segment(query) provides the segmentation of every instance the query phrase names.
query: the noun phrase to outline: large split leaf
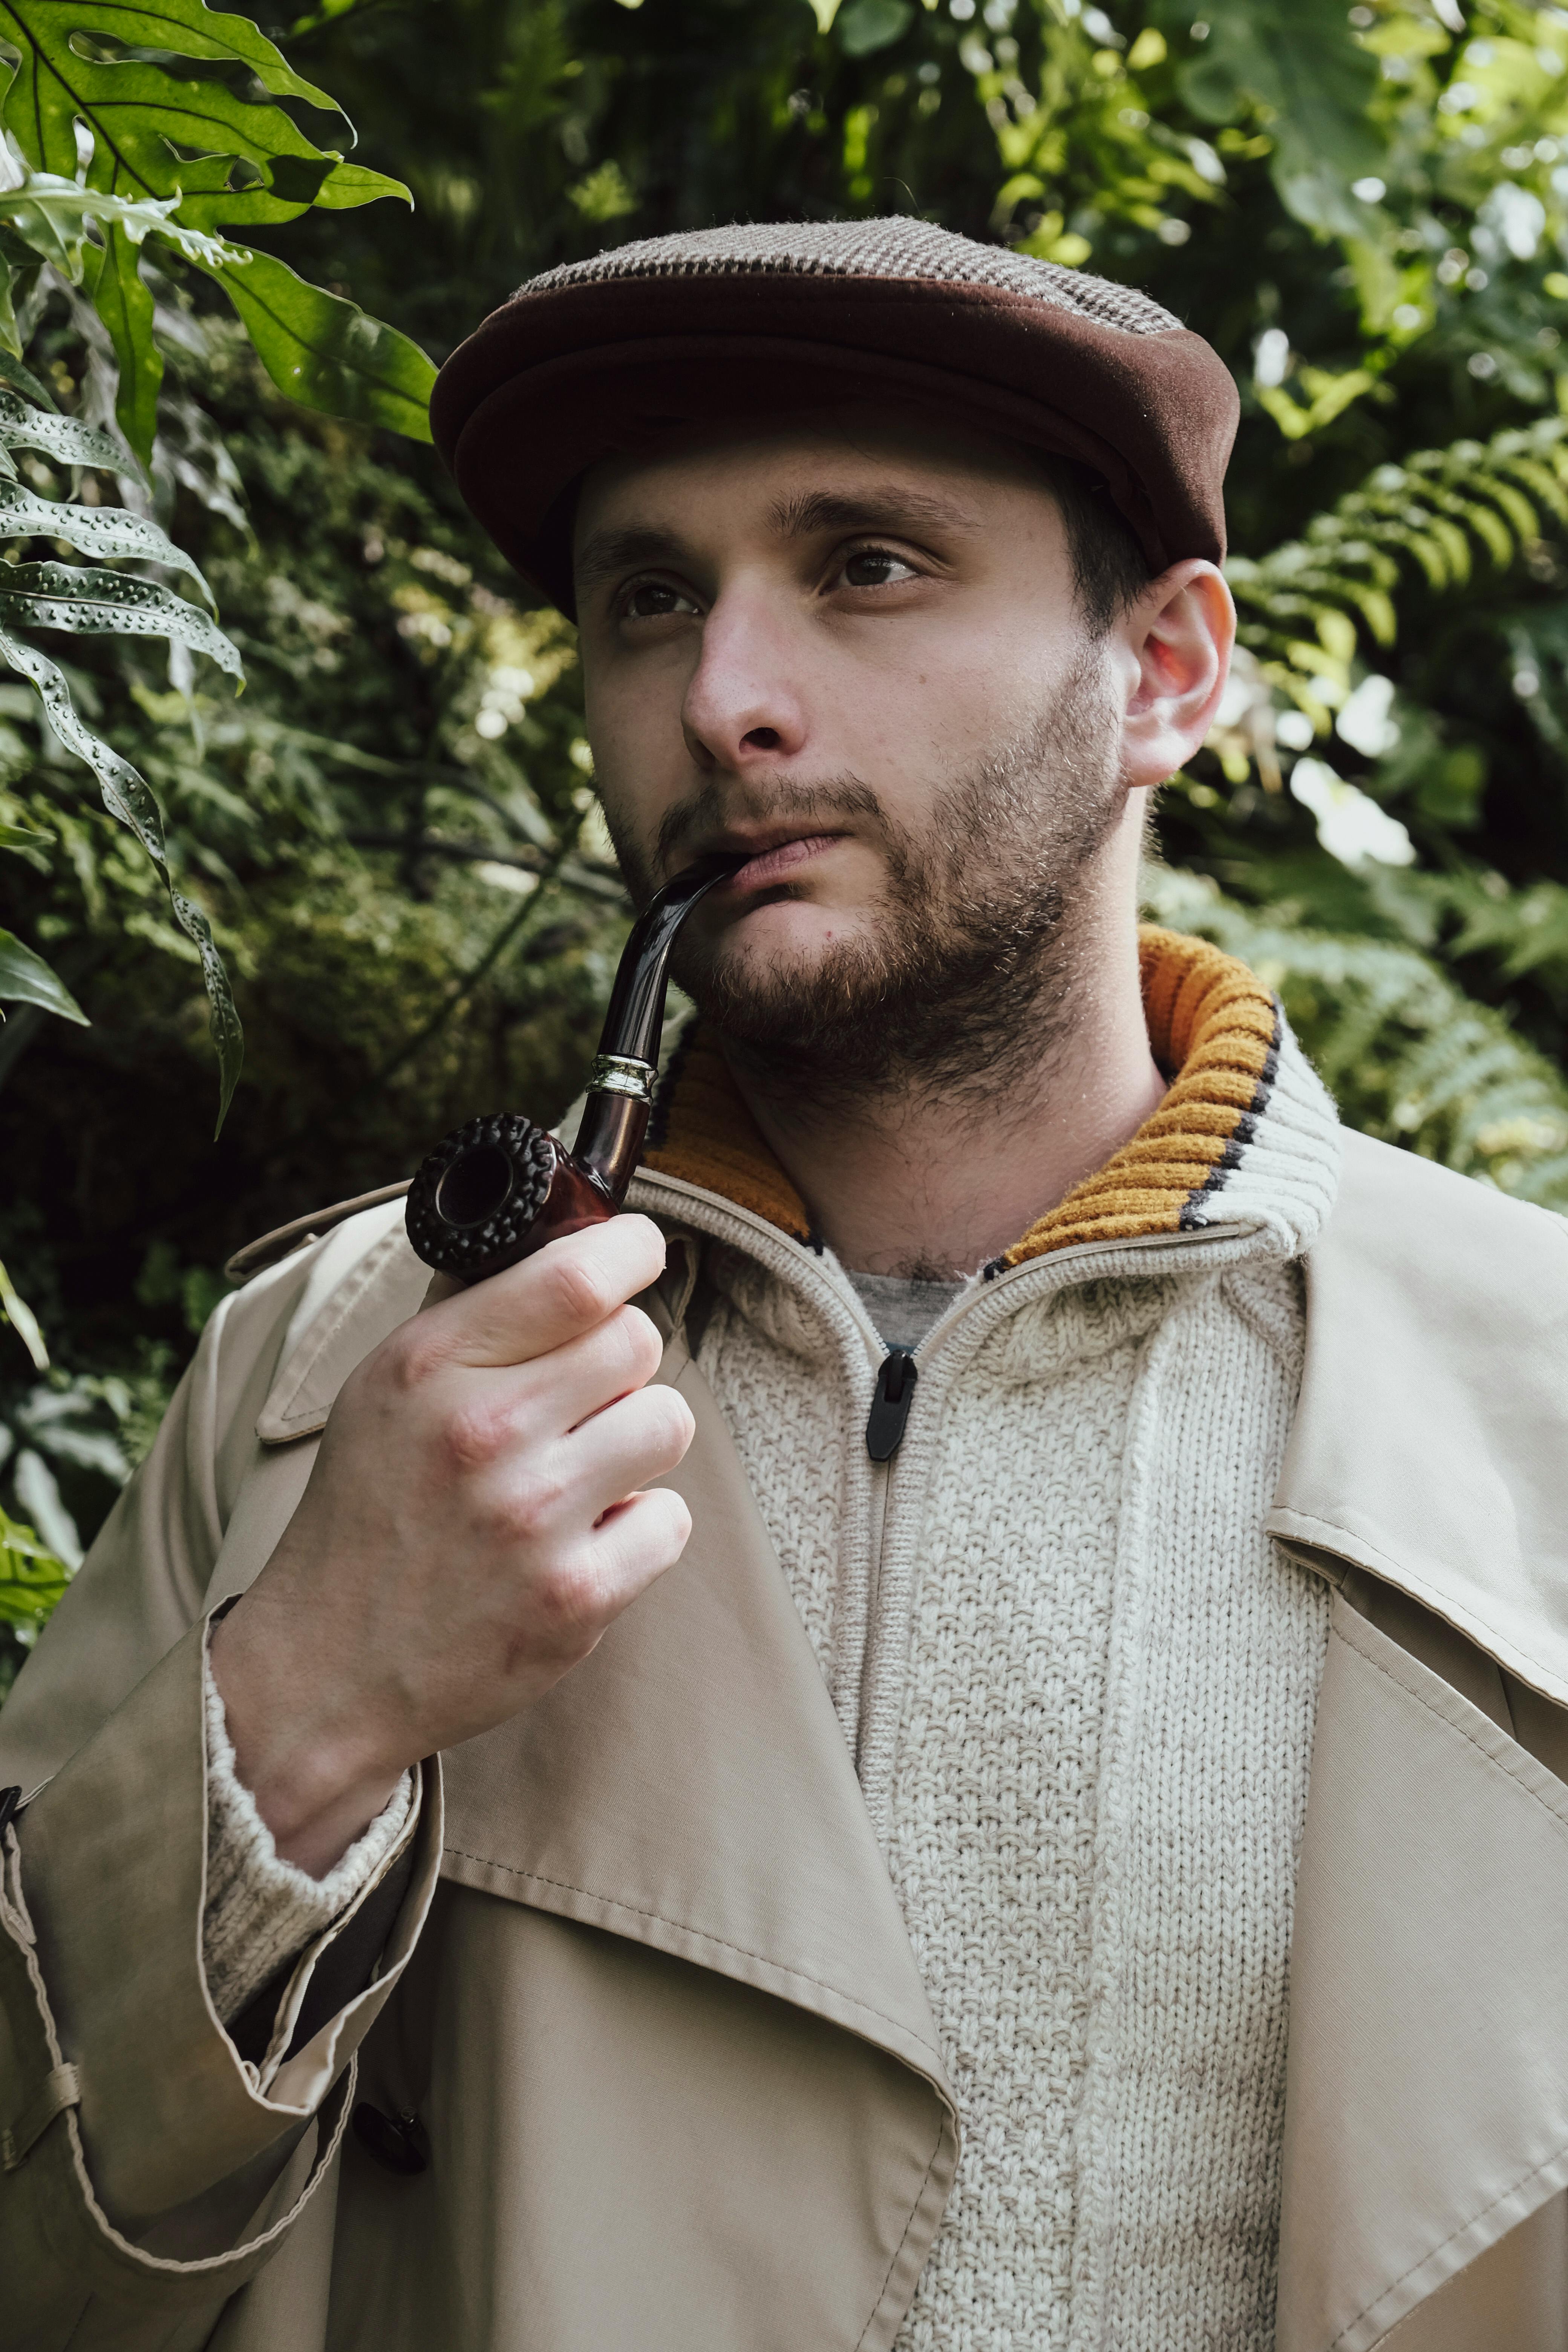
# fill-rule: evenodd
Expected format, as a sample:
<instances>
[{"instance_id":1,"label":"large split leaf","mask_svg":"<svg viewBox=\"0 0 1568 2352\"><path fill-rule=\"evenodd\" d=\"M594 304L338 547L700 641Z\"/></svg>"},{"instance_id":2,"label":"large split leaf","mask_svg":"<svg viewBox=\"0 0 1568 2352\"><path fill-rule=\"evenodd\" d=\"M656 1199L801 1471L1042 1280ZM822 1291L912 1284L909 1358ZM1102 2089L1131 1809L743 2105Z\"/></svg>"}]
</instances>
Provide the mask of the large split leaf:
<instances>
[{"instance_id":1,"label":"large split leaf","mask_svg":"<svg viewBox=\"0 0 1568 2352\"><path fill-rule=\"evenodd\" d=\"M26 1003L81 1025L88 1025L88 1018L68 991L46 961L6 929L0 929L0 1001Z\"/></svg>"},{"instance_id":2,"label":"large split leaf","mask_svg":"<svg viewBox=\"0 0 1568 2352\"><path fill-rule=\"evenodd\" d=\"M55 412L56 404L47 388L0 339L0 383L12 387L25 396L26 400L46 412Z\"/></svg>"},{"instance_id":3,"label":"large split leaf","mask_svg":"<svg viewBox=\"0 0 1568 2352\"><path fill-rule=\"evenodd\" d=\"M210 1029L220 1071L219 1129L226 1114L243 1059L243 1033L226 971L205 913L175 887L169 870L161 811L141 773L85 724L74 707L65 677L57 666L35 647L0 625L0 657L37 688L54 734L66 749L83 761L97 776L106 808L134 835L163 879L175 921L197 950L210 1005ZM70 573L65 566L28 566L11 572L52 572L111 588L140 589L146 585L111 574ZM0 622L18 617L8 607L29 600L0 598ZM193 606L182 608L218 637L222 635ZM113 626L107 619L75 625ZM175 606L182 601L154 591Z\"/></svg>"},{"instance_id":4,"label":"large split leaf","mask_svg":"<svg viewBox=\"0 0 1568 2352\"><path fill-rule=\"evenodd\" d=\"M210 273L218 278L245 325L269 374L282 391L310 406L428 441L428 403L437 371L426 353L407 337L365 313L352 302L310 285L275 257L257 251L243 266L230 264Z\"/></svg>"},{"instance_id":5,"label":"large split leaf","mask_svg":"<svg viewBox=\"0 0 1568 2352\"><path fill-rule=\"evenodd\" d=\"M0 0L0 39L17 58L0 118L37 173L68 183L76 175L78 125L93 140L82 203L98 197L100 242L78 255L84 282L112 339L121 377L117 418L140 459L150 458L161 370L136 249L147 233L167 237L216 276L247 324L268 337L262 357L280 385L303 403L428 437L422 412L434 371L414 344L297 279L277 261L210 243L223 226L251 230L292 220L312 206L340 210L407 189L315 143L280 106L240 96L221 78L182 79L169 62L182 58L242 66L268 94L337 112L331 99L298 75L252 23L195 0ZM39 233L58 234L45 213ZM286 295L279 272L299 290Z\"/></svg>"},{"instance_id":6,"label":"large split leaf","mask_svg":"<svg viewBox=\"0 0 1568 2352\"><path fill-rule=\"evenodd\" d=\"M113 110L159 100L174 81L163 66L140 59L111 63L79 54L79 40L244 66L272 96L297 98L327 113L342 113L332 99L300 76L251 21L237 14L211 10L203 0L0 0L0 38L16 49L19 60L16 79L3 109L4 120L39 168L74 174L77 160L73 123L78 114L98 133L93 102ZM221 83L183 86L227 96ZM187 143L210 152L210 143L193 139Z\"/></svg>"}]
</instances>

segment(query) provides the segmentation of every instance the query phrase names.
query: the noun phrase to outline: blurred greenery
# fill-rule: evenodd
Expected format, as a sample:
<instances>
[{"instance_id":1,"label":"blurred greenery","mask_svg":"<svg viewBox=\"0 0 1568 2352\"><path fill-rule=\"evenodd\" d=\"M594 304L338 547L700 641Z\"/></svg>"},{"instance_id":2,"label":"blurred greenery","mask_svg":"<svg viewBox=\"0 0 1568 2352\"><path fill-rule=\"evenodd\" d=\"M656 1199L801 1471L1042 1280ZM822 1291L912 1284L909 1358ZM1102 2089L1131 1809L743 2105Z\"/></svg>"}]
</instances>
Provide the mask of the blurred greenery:
<instances>
[{"instance_id":1,"label":"blurred greenery","mask_svg":"<svg viewBox=\"0 0 1568 2352\"><path fill-rule=\"evenodd\" d=\"M1243 651L1212 742L1164 795L1152 907L1248 956L1271 978L1353 1121L1510 1192L1568 1205L1568 11L1495 0L332 0L304 17L263 9L260 32L357 126L354 166L406 184L415 206L300 205L284 225L249 207L245 236L438 360L526 275L613 243L721 220L907 213L1142 286L1216 343L1243 392L1230 505ZM79 707L157 793L174 874L208 916L248 1033L247 1059L217 1143L199 965L144 857L89 793L21 685L0 693L0 928L50 967L89 1025L20 999L0 1037L6 1142L0 1254L48 1341L49 1369L0 1328L0 1541L30 1528L68 1566L150 1433L234 1246L289 1215L409 1172L433 1134L490 1100L557 1112L583 1076L626 917L593 797L571 629L526 599L394 406L292 405L203 263L166 240L143 269L161 365L149 513L200 563L248 677L244 699L147 639L72 638L65 666ZM127 400L100 316L58 274L26 313L26 362L63 411L104 425ZM212 63L230 100L260 101L242 66ZM71 487L41 456L20 469L35 489Z\"/></svg>"}]
</instances>

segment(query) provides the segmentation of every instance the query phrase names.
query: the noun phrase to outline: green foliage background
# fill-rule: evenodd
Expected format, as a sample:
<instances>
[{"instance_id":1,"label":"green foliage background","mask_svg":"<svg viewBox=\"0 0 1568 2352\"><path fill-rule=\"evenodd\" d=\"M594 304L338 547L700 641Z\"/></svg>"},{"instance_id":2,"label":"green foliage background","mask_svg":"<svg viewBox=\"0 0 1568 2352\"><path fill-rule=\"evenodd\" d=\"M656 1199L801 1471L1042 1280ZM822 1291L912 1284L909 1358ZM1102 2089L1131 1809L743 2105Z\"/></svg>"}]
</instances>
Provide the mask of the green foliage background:
<instances>
[{"instance_id":1,"label":"green foliage background","mask_svg":"<svg viewBox=\"0 0 1568 2352\"><path fill-rule=\"evenodd\" d=\"M733 218L910 213L1143 286L1218 345L1243 389L1230 505L1245 655L1214 740L1164 796L1154 911L1216 937L1270 975L1354 1122L1510 1190L1568 1209L1568 11L1500 0L474 0L329 4L309 18L261 12L293 75L354 119L354 164L299 131L288 205L215 200L209 222L441 357L526 275L616 241ZM125 384L126 341L62 278L42 280L25 319L27 362L66 412L158 437L148 509L200 563L249 679L245 695L146 639L77 638L58 648L83 710L158 793L179 885L205 908L231 974L248 1051L219 1141L200 967L154 871L86 788L19 683L0 700L0 923L49 961L91 1025L23 1005L0 1032L0 1255L48 1336L55 1370L40 1379L14 1332L0 1332L0 1502L69 1561L150 1433L235 1245L289 1215L409 1172L431 1136L485 1102L561 1108L583 1075L626 917L592 795L570 629L528 604L460 508L430 450L344 395L298 407L227 277L169 245L143 272L163 381ZM206 69L235 106L263 94L221 61ZM71 476L35 454L21 478L65 496ZM415 198L363 206L378 173Z\"/></svg>"}]
</instances>

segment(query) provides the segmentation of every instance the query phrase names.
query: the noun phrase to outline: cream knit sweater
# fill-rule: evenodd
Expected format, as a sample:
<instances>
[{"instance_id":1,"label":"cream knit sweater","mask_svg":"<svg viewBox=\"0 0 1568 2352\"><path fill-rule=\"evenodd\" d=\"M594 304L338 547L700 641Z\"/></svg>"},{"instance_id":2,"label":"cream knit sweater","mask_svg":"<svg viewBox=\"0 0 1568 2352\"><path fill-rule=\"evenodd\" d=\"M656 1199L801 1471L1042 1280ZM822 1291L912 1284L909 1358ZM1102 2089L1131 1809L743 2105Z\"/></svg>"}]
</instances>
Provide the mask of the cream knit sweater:
<instances>
[{"instance_id":1,"label":"cream knit sweater","mask_svg":"<svg viewBox=\"0 0 1568 2352\"><path fill-rule=\"evenodd\" d=\"M946 1322L924 1344L914 1411L938 1423L921 1461L896 1462L881 1503L883 1562L903 1535L913 1573L882 1580L868 1647L884 1656L881 1706L898 1711L885 1811L887 1853L963 2109L966 2147L948 2214L900 2341L900 2352L1025 2352L1271 2346L1290 1899L1328 1615L1324 1591L1261 1532L1297 1394L1301 1322L1299 1273L1265 1234L1239 1244L1171 1244L1169 1270L1095 1277L1049 1260ZM835 1569L869 1385L869 1350L839 1347L815 1295L850 1287L826 1257L798 1286L722 1246L710 1253L717 1297L700 1351L829 1685L875 1738L877 1711L843 1648L854 1636Z\"/></svg>"},{"instance_id":2,"label":"cream knit sweater","mask_svg":"<svg viewBox=\"0 0 1568 2352\"><path fill-rule=\"evenodd\" d=\"M1327 1624L1325 1593L1262 1532L1299 1387L1303 1312L1299 1263L1331 1203L1339 1156L1334 1111L1275 1013L1272 1041L1174 1213L1152 1231L1094 1225L1079 1203L1062 1246L1033 1247L967 1286L921 1343L917 1393L900 1454L882 1470L868 1464L862 1430L882 1344L850 1279L833 1259L721 1192L649 1178L633 1200L693 1234L701 1258L691 1326L856 1759L929 1993L963 2113L965 2143L952 2199L899 2342L899 2352L1268 2352L1272 2344L1287 1978L1294 1874ZM287 1905L273 1900L268 1950L289 1949ZM254 1853L245 1881L257 1899L263 1859Z\"/></svg>"}]
</instances>

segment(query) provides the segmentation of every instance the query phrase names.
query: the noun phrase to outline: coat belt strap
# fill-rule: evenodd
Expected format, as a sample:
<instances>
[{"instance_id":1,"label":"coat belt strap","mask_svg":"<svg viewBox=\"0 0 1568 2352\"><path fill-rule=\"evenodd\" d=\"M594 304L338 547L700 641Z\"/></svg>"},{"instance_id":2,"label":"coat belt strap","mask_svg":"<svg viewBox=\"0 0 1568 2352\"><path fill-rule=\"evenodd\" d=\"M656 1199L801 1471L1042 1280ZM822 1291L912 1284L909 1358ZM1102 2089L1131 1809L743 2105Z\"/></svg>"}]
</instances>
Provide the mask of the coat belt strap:
<instances>
[{"instance_id":1,"label":"coat belt strap","mask_svg":"<svg viewBox=\"0 0 1568 2352\"><path fill-rule=\"evenodd\" d=\"M0 2135L0 2168L6 2171L16 2169L54 2118L67 2108L79 2105L80 2097L77 2070L71 2064L63 2064L52 2070L10 2125Z\"/></svg>"}]
</instances>

